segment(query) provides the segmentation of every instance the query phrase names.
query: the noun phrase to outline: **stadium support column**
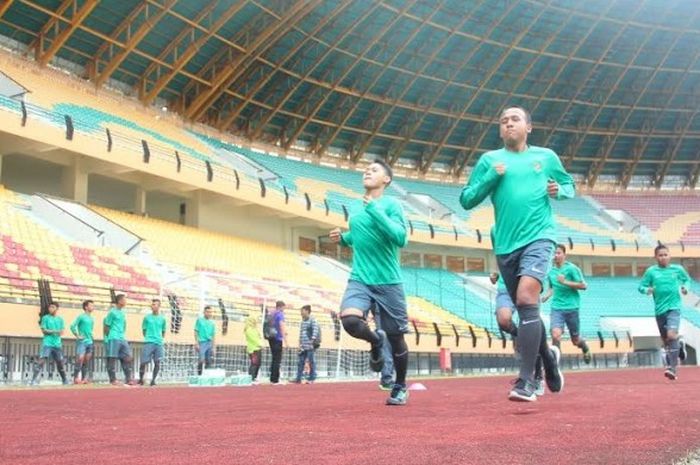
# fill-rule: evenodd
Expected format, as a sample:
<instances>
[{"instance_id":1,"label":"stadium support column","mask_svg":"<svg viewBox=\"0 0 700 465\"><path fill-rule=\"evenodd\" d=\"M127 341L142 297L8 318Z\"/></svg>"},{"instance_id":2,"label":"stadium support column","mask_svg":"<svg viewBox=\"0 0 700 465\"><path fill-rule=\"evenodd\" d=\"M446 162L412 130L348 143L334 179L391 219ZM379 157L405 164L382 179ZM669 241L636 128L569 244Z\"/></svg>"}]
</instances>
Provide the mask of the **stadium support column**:
<instances>
[{"instance_id":1,"label":"stadium support column","mask_svg":"<svg viewBox=\"0 0 700 465\"><path fill-rule=\"evenodd\" d=\"M198 190L193 192L191 197L186 200L185 204L185 224L189 226L199 227L200 223L201 210L202 200L202 190Z\"/></svg>"},{"instance_id":2,"label":"stadium support column","mask_svg":"<svg viewBox=\"0 0 700 465\"><path fill-rule=\"evenodd\" d=\"M73 164L65 167L62 174L62 193L64 197L83 203L87 203L88 183L88 174L83 166L83 162L81 158L77 158Z\"/></svg>"},{"instance_id":3,"label":"stadium support column","mask_svg":"<svg viewBox=\"0 0 700 465\"><path fill-rule=\"evenodd\" d=\"M145 215L146 211L147 191L140 185L136 187L135 196L134 212L139 215Z\"/></svg>"}]
</instances>

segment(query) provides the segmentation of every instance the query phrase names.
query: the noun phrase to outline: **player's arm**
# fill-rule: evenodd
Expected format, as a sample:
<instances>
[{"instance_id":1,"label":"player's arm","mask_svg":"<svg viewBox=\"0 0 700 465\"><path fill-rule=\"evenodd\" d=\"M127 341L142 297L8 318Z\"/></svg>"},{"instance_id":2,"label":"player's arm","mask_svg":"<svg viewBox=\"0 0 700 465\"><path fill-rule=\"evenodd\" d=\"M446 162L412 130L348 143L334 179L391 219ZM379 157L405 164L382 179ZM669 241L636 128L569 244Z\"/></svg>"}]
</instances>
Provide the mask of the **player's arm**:
<instances>
[{"instance_id":1,"label":"player's arm","mask_svg":"<svg viewBox=\"0 0 700 465\"><path fill-rule=\"evenodd\" d=\"M145 338L146 336L146 328L147 330L146 321L146 317L144 317L142 321L142 334Z\"/></svg>"},{"instance_id":2,"label":"player's arm","mask_svg":"<svg viewBox=\"0 0 700 465\"><path fill-rule=\"evenodd\" d=\"M377 206L375 201L368 201L364 209L374 220L379 230L395 245L399 247L404 247L407 243L407 237L406 224L402 208L398 203L393 203L388 207L386 212Z\"/></svg>"},{"instance_id":3,"label":"player's arm","mask_svg":"<svg viewBox=\"0 0 700 465\"><path fill-rule=\"evenodd\" d=\"M165 338L167 325L165 321L165 319L163 319L162 330L162 337Z\"/></svg>"},{"instance_id":4,"label":"player's arm","mask_svg":"<svg viewBox=\"0 0 700 465\"><path fill-rule=\"evenodd\" d=\"M472 172L468 182L461 192L459 200L462 207L466 210L472 209L481 203L493 190L500 180L500 178L505 172L505 165L492 166L492 162L490 157L482 156Z\"/></svg>"},{"instance_id":5,"label":"player's arm","mask_svg":"<svg viewBox=\"0 0 700 465\"><path fill-rule=\"evenodd\" d=\"M74 336L78 339L83 339L83 338L79 333L79 331L78 326L80 321L80 317L79 315L70 326L70 330Z\"/></svg>"},{"instance_id":6,"label":"player's arm","mask_svg":"<svg viewBox=\"0 0 700 465\"><path fill-rule=\"evenodd\" d=\"M281 319L279 323L280 330L283 340L283 344L288 347L289 343L288 345L286 326L284 320L285 319Z\"/></svg>"},{"instance_id":7,"label":"player's arm","mask_svg":"<svg viewBox=\"0 0 700 465\"><path fill-rule=\"evenodd\" d=\"M550 286L547 290L542 296L541 299L542 303L546 302L552 297L553 293L552 287Z\"/></svg>"},{"instance_id":8,"label":"player's arm","mask_svg":"<svg viewBox=\"0 0 700 465\"><path fill-rule=\"evenodd\" d=\"M582 290L587 290L587 284L584 280L580 269L576 268L573 273L572 280L566 280L564 275L560 275L563 279L559 282L564 285L573 289Z\"/></svg>"},{"instance_id":9,"label":"player's arm","mask_svg":"<svg viewBox=\"0 0 700 465\"><path fill-rule=\"evenodd\" d=\"M47 328L46 325L46 321L44 317L43 316L40 322L40 328L42 332L42 334L48 335L53 333L53 331Z\"/></svg>"},{"instance_id":10,"label":"player's arm","mask_svg":"<svg viewBox=\"0 0 700 465\"><path fill-rule=\"evenodd\" d=\"M352 238L351 231L341 232L340 228L335 228L329 232L329 236L331 243L338 243L343 246L352 247Z\"/></svg>"},{"instance_id":11,"label":"player's arm","mask_svg":"<svg viewBox=\"0 0 700 465\"><path fill-rule=\"evenodd\" d=\"M680 266L679 267L680 274L679 278L680 284L680 289L683 295L687 295L688 293L687 286L691 279L684 267Z\"/></svg>"},{"instance_id":12,"label":"player's arm","mask_svg":"<svg viewBox=\"0 0 700 465\"><path fill-rule=\"evenodd\" d=\"M110 311L105 318L103 322L103 329L104 337L106 337L109 335L110 329L112 322L112 312Z\"/></svg>"},{"instance_id":13,"label":"player's arm","mask_svg":"<svg viewBox=\"0 0 700 465\"><path fill-rule=\"evenodd\" d=\"M648 268L645 272L638 288L638 291L643 294L653 294L654 290L653 286L652 275Z\"/></svg>"},{"instance_id":14,"label":"player's arm","mask_svg":"<svg viewBox=\"0 0 700 465\"><path fill-rule=\"evenodd\" d=\"M548 193L550 197L557 200L570 199L575 197L575 183L572 177L564 168L558 156L553 152L551 152L549 162L550 166L548 172L549 179L548 188Z\"/></svg>"},{"instance_id":15,"label":"player's arm","mask_svg":"<svg viewBox=\"0 0 700 465\"><path fill-rule=\"evenodd\" d=\"M64 333L65 325L63 321L63 319L61 319L61 324L60 328L55 331L56 334L61 335Z\"/></svg>"}]
</instances>

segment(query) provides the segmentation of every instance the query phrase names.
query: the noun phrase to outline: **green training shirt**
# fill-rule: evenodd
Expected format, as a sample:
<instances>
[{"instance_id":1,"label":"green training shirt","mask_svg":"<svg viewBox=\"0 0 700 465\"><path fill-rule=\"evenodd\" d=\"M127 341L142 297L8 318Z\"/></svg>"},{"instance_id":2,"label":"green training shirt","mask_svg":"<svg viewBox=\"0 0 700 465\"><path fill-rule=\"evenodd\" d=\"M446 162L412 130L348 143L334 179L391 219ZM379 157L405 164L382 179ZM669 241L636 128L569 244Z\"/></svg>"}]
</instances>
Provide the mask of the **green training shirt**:
<instances>
[{"instance_id":1,"label":"green training shirt","mask_svg":"<svg viewBox=\"0 0 700 465\"><path fill-rule=\"evenodd\" d=\"M639 292L646 294L649 288L653 287L654 291L653 295L655 306L655 315L661 315L671 310L681 310L682 305L680 293L680 287L685 285L690 281L690 277L682 266L674 264L670 264L666 267L661 267L657 265L650 266L645 272L639 287Z\"/></svg>"},{"instance_id":2,"label":"green training shirt","mask_svg":"<svg viewBox=\"0 0 700 465\"><path fill-rule=\"evenodd\" d=\"M399 249L407 244L406 222L401 204L394 198L383 196L378 199L370 201L367 205L361 205L353 209L349 219L349 230L341 235L341 245L353 247L353 263L350 279L361 282L366 285L377 285L398 284L403 282L400 266Z\"/></svg>"},{"instance_id":3,"label":"green training shirt","mask_svg":"<svg viewBox=\"0 0 700 465\"><path fill-rule=\"evenodd\" d=\"M109 327L109 334L105 336L104 341L106 342L116 340L125 340L126 326L126 315L124 311L119 309L116 307L112 307L108 313L104 320L104 325Z\"/></svg>"},{"instance_id":4,"label":"green training shirt","mask_svg":"<svg viewBox=\"0 0 700 465\"><path fill-rule=\"evenodd\" d=\"M57 330L59 331L64 329L64 320L59 316L53 316L50 314L46 314L41 319L40 324L41 330ZM42 342L43 346L58 348L62 347L61 334L44 334Z\"/></svg>"},{"instance_id":5,"label":"green training shirt","mask_svg":"<svg viewBox=\"0 0 700 465\"><path fill-rule=\"evenodd\" d=\"M213 320L209 320L203 317L199 317L196 322L195 327L195 331L197 334L197 342L204 342L211 341L214 339L215 331L215 325Z\"/></svg>"},{"instance_id":6,"label":"green training shirt","mask_svg":"<svg viewBox=\"0 0 700 465\"><path fill-rule=\"evenodd\" d=\"M553 297L551 303L551 311L571 311L580 309L580 293L578 289L572 288L558 281L558 276L563 275L565 280L578 283L584 282L582 273L578 266L566 260L559 268L554 263L548 275L548 281L553 293Z\"/></svg>"},{"instance_id":7,"label":"green training shirt","mask_svg":"<svg viewBox=\"0 0 700 465\"><path fill-rule=\"evenodd\" d=\"M159 314L157 315L151 313L145 316L142 323L142 329L144 336L144 342L160 345L163 345L163 336L166 330L166 321L164 316Z\"/></svg>"},{"instance_id":8,"label":"green training shirt","mask_svg":"<svg viewBox=\"0 0 700 465\"><path fill-rule=\"evenodd\" d=\"M82 338L81 341L88 344L93 344L94 342L93 337L94 319L91 315L86 313L82 313L75 319L70 328L70 329L73 334Z\"/></svg>"},{"instance_id":9,"label":"green training shirt","mask_svg":"<svg viewBox=\"0 0 700 465\"><path fill-rule=\"evenodd\" d=\"M557 199L573 198L575 194L575 187L573 179L564 169L557 155L549 149L533 146L529 146L524 152L516 153L504 148L488 152L481 156L460 196L460 204L467 210L476 207L489 195L494 208L495 218L494 234L495 242L494 250L497 255L508 254L537 240L546 239L556 242L556 225L547 190L548 179L552 179L560 185ZM497 174L493 165L503 163L507 168L502 176Z\"/></svg>"}]
</instances>

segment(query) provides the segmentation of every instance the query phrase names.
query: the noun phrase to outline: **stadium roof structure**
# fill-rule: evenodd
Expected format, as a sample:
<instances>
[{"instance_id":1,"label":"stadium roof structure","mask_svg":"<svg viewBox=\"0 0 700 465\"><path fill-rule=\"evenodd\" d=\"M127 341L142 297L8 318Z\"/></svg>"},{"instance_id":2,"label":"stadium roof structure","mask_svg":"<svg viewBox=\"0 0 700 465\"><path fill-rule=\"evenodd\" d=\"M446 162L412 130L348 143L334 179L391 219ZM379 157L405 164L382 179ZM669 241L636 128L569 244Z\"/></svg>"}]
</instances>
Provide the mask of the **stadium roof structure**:
<instances>
[{"instance_id":1,"label":"stadium roof structure","mask_svg":"<svg viewBox=\"0 0 700 465\"><path fill-rule=\"evenodd\" d=\"M683 0L240 0L5 0L0 3L0 32L4 44L34 55L39 63L71 67L98 86L108 85L130 90L146 104L164 105L191 120L203 121L220 129L289 148L301 146L319 156L340 152L351 161L374 154L423 172L433 171L461 175L484 151L499 147L497 115L505 105L522 105L532 111L535 128L531 143L547 146L559 153L568 169L590 185L608 177L626 188L635 178L659 186L672 177L695 188L700 170L700 2Z\"/></svg>"}]
</instances>

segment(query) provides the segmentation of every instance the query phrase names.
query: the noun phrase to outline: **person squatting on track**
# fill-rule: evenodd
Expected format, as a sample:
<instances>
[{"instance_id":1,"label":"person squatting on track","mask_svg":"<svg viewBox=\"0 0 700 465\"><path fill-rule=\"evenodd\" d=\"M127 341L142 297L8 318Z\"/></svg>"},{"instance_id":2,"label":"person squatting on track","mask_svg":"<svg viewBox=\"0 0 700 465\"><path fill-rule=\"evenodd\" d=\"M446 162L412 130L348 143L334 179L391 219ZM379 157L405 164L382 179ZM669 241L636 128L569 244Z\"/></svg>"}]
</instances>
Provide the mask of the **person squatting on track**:
<instances>
[{"instance_id":1,"label":"person squatting on track","mask_svg":"<svg viewBox=\"0 0 700 465\"><path fill-rule=\"evenodd\" d=\"M686 286L691 279L683 266L670 263L670 256L668 248L664 245L658 245L655 249L655 257L657 264L649 267L645 272L638 289L640 293L652 295L654 299L656 320L662 341L666 350L666 366L664 374L669 380L676 380L678 376L677 369L679 359L685 360L685 349L679 340L678 333L680 322L682 303L680 294L686 295L688 292Z\"/></svg>"},{"instance_id":2,"label":"person squatting on track","mask_svg":"<svg viewBox=\"0 0 700 465\"><path fill-rule=\"evenodd\" d=\"M586 364L591 364L591 353L586 341L580 334L580 291L587 290L587 285L578 266L566 260L566 245L557 244L553 264L548 276L549 289L542 299L543 303L553 296L551 307L550 320L552 344L560 348L563 331L568 327L572 343L581 350Z\"/></svg>"},{"instance_id":3,"label":"person squatting on track","mask_svg":"<svg viewBox=\"0 0 700 465\"><path fill-rule=\"evenodd\" d=\"M341 233L339 227L330 232L330 241L353 248L353 266L345 293L342 299L340 315L344 329L352 336L370 342L370 369L380 373L384 364L383 345L390 343L396 376L395 381L386 405L406 405L408 398L406 376L408 361L408 348L403 335L408 332L408 315L399 258L399 249L407 245L406 222L400 201L383 195L392 180L393 173L389 165L380 160L376 160L364 170L363 181L365 192L362 205L353 208L349 220L349 230ZM381 321L381 329L374 331L367 324L367 314L373 306Z\"/></svg>"},{"instance_id":4,"label":"person squatting on track","mask_svg":"<svg viewBox=\"0 0 700 465\"><path fill-rule=\"evenodd\" d=\"M564 169L557 155L549 149L527 145L527 138L532 130L531 117L522 107L508 107L500 115L500 136L504 143L503 148L485 153L481 156L460 196L460 204L467 210L474 208L489 195L495 212L494 247L500 272L511 298L515 303L519 315L518 338L521 360L519 377L508 398L514 401L536 401L534 377L537 352L542 356L546 382L551 392L561 392L565 383L559 367L560 352L556 346L549 348L543 321L540 316L540 295L550 267L556 239L556 227L549 198L559 200L573 197L575 190L574 181Z\"/></svg>"}]
</instances>

